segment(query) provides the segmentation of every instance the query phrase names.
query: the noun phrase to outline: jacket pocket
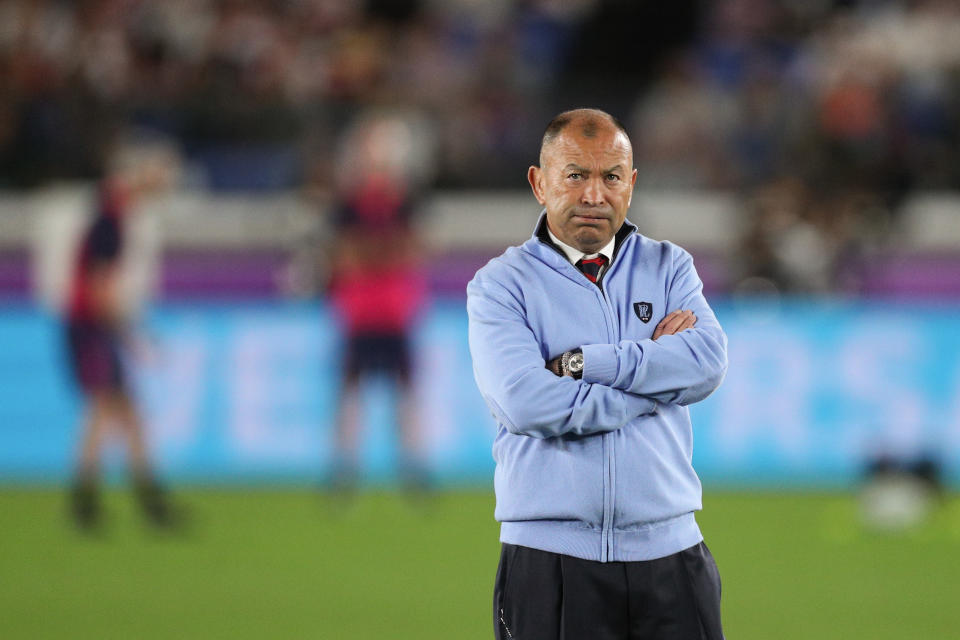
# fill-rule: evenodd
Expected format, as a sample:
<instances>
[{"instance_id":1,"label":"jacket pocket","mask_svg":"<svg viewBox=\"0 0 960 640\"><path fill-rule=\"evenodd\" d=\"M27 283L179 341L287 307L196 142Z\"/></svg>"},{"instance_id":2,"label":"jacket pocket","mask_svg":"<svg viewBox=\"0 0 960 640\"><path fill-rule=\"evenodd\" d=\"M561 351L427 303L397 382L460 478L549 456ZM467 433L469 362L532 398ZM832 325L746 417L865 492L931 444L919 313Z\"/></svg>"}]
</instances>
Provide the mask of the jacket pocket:
<instances>
[{"instance_id":1,"label":"jacket pocket","mask_svg":"<svg viewBox=\"0 0 960 640\"><path fill-rule=\"evenodd\" d=\"M559 520L578 521L593 525L602 523L604 489L602 467L603 455L602 438L598 436L579 438L552 438L544 440L501 433L494 444L495 457L498 461L495 473L495 484L497 499L495 516L498 521Z\"/></svg>"}]
</instances>

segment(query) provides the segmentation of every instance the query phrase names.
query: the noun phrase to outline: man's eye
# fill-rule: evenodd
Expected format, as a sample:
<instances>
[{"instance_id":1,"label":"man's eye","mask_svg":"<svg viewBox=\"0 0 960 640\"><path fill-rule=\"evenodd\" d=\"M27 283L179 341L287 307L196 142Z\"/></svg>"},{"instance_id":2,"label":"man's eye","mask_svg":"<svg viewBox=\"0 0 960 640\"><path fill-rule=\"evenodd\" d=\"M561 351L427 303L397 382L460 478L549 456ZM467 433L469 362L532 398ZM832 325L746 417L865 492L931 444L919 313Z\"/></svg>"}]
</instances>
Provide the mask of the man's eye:
<instances>
[{"instance_id":1,"label":"man's eye","mask_svg":"<svg viewBox=\"0 0 960 640\"><path fill-rule=\"evenodd\" d=\"M608 174L606 177L608 181L619 181L621 177L615 174Z\"/></svg>"},{"instance_id":2,"label":"man's eye","mask_svg":"<svg viewBox=\"0 0 960 640\"><path fill-rule=\"evenodd\" d=\"M577 180L578 180L583 177L581 173L571 173L569 174L568 175L568 179Z\"/></svg>"}]
</instances>

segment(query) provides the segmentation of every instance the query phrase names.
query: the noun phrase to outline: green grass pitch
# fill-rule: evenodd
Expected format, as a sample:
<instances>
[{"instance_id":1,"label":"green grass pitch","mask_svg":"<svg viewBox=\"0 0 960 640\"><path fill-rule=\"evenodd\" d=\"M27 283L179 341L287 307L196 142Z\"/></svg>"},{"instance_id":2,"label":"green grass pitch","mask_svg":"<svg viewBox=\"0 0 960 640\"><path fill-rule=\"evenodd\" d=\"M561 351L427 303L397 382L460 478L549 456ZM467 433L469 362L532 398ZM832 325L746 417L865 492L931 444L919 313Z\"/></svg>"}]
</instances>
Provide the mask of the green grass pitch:
<instances>
[{"instance_id":1,"label":"green grass pitch","mask_svg":"<svg viewBox=\"0 0 960 640\"><path fill-rule=\"evenodd\" d=\"M160 638L487 639L492 637L490 602L498 548L492 496L482 492L442 492L428 504L411 503L395 493L371 493L333 509L313 492L290 490L185 490L178 494L194 515L193 527L184 535L155 535L141 525L126 493L111 492L107 505L112 518L102 537L81 536L67 525L61 491L0 488L0 639L80 638ZM707 493L699 521L722 572L725 632L730 640L855 639L960 639L960 498L949 498L926 526L906 533L880 536L860 529L854 497L844 494Z\"/></svg>"}]
</instances>

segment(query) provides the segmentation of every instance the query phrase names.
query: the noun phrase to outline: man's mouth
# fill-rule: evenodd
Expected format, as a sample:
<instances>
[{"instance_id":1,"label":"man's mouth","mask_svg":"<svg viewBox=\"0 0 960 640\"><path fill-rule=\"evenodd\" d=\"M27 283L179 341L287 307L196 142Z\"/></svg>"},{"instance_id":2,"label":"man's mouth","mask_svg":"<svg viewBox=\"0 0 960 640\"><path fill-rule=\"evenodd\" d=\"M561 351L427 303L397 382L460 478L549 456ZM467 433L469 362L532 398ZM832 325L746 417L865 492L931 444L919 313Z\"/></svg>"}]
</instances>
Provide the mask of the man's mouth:
<instances>
[{"instance_id":1,"label":"man's mouth","mask_svg":"<svg viewBox=\"0 0 960 640\"><path fill-rule=\"evenodd\" d=\"M574 213L572 218L587 224L604 222L608 220L607 216L600 214L593 214L584 212L582 213Z\"/></svg>"}]
</instances>

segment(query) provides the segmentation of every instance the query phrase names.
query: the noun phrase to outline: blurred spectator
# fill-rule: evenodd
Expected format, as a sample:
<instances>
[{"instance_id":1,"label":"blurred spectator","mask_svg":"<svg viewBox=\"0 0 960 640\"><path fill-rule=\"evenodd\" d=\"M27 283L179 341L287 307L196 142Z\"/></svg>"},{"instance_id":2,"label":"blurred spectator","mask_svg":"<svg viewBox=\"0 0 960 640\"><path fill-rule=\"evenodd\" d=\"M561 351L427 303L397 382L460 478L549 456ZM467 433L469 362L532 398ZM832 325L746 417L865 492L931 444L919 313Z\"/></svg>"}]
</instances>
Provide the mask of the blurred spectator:
<instances>
[{"instance_id":1,"label":"blurred spectator","mask_svg":"<svg viewBox=\"0 0 960 640\"><path fill-rule=\"evenodd\" d=\"M137 201L167 187L171 181L176 159L164 145L134 146L124 144L111 153L107 175L100 184L95 213L82 238L71 287L67 324L67 345L72 372L86 399L86 410L81 437L82 441L71 500L71 512L77 524L86 529L97 527L102 518L99 494L100 458L105 444L114 437L124 439L138 500L148 520L154 525L168 526L175 522L167 500L151 469L142 423L132 395L126 370L131 337L130 310L121 294L121 268L124 249L125 217L135 211Z\"/></svg>"},{"instance_id":2,"label":"blurred spectator","mask_svg":"<svg viewBox=\"0 0 960 640\"><path fill-rule=\"evenodd\" d=\"M865 248L883 237L890 225L878 224L890 218L881 197L872 191L852 188L817 191L798 178L782 178L760 186L754 190L748 204L746 229L737 266L740 280L739 290L744 293L777 291L784 293L821 294L833 291L857 293L861 286L859 270Z\"/></svg>"},{"instance_id":3,"label":"blurred spectator","mask_svg":"<svg viewBox=\"0 0 960 640\"><path fill-rule=\"evenodd\" d=\"M735 176L730 173L734 166L725 155L723 138L730 131L735 113L730 98L704 82L693 60L688 56L677 56L669 61L659 80L637 105L631 121L634 132L631 137L636 140L635 165L639 167L638 181L641 188L669 188L674 189L730 186Z\"/></svg>"},{"instance_id":4,"label":"blurred spectator","mask_svg":"<svg viewBox=\"0 0 960 640\"><path fill-rule=\"evenodd\" d=\"M412 114L374 113L361 118L348 130L340 153L336 186L338 198L334 208L336 235L331 254L330 294L345 334L342 388L336 420L336 445L330 481L331 489L349 490L359 482L358 451L361 419L361 382L370 375L388 375L396 387L394 414L401 444L400 469L401 481L410 488L421 489L428 485L413 389L413 357L410 333L426 300L425 261L412 221L417 209L421 190L432 169L427 131Z\"/></svg>"}]
</instances>

